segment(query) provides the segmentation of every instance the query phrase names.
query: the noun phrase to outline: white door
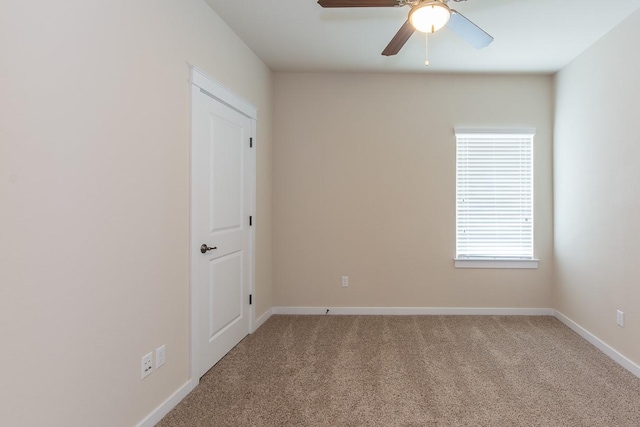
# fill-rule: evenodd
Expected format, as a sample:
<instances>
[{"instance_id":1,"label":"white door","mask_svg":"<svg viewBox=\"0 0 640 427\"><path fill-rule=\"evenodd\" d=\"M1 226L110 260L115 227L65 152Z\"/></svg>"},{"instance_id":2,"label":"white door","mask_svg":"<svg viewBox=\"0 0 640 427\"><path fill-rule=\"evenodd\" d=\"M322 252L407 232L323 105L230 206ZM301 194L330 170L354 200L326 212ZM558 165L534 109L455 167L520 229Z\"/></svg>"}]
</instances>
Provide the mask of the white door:
<instances>
[{"instance_id":1,"label":"white door","mask_svg":"<svg viewBox=\"0 0 640 427\"><path fill-rule=\"evenodd\" d=\"M251 266L251 243L250 220L253 192L252 131L252 120L245 115L200 91L194 102L200 103L194 111L197 129L193 143L194 191L192 197L197 198L197 203L192 203L194 214L194 237L192 255L195 259L195 283L197 300L192 302L197 312L197 368L198 378L204 374L249 333L250 323L249 309Z\"/></svg>"}]
</instances>

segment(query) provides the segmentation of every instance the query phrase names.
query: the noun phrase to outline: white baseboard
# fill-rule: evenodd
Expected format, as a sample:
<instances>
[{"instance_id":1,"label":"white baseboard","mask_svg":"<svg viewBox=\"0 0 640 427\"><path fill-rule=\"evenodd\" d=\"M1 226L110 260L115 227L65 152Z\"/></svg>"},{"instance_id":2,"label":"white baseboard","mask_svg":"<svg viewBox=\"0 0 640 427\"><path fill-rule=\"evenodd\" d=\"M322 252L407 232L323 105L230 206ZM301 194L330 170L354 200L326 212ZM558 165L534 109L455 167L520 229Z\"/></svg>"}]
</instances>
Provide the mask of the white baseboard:
<instances>
[{"instance_id":1,"label":"white baseboard","mask_svg":"<svg viewBox=\"0 0 640 427\"><path fill-rule=\"evenodd\" d=\"M446 308L435 307L431 308L427 307L272 307L272 314L295 315L322 315L326 314L333 315L509 315L513 316L517 315L530 316L554 316L554 309L538 308ZM325 313L328 308L329 312Z\"/></svg>"},{"instance_id":2,"label":"white baseboard","mask_svg":"<svg viewBox=\"0 0 640 427\"><path fill-rule=\"evenodd\" d=\"M597 348L614 361L633 374L640 379L640 366L635 363L601 340L590 332L572 320L562 313L554 309L554 314L556 318L583 338Z\"/></svg>"},{"instance_id":3,"label":"white baseboard","mask_svg":"<svg viewBox=\"0 0 640 427\"><path fill-rule=\"evenodd\" d=\"M144 419L138 423L136 427L153 427L181 401L194 389L193 381L189 380L161 404L157 407L148 415Z\"/></svg>"},{"instance_id":4,"label":"white baseboard","mask_svg":"<svg viewBox=\"0 0 640 427\"><path fill-rule=\"evenodd\" d=\"M256 319L252 333L254 332L261 326L272 316L273 312L273 308L270 308L262 315L257 319Z\"/></svg>"}]
</instances>

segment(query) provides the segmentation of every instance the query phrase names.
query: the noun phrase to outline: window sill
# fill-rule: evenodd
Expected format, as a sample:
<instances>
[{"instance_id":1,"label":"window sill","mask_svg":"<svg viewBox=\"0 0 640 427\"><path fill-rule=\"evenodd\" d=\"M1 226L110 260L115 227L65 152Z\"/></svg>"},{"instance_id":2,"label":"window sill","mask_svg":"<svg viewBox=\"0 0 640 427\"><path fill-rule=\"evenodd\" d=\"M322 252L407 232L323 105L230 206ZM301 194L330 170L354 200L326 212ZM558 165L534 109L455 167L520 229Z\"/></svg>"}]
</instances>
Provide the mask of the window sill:
<instances>
[{"instance_id":1,"label":"window sill","mask_svg":"<svg viewBox=\"0 0 640 427\"><path fill-rule=\"evenodd\" d=\"M454 259L455 268L489 269L537 269L539 265L539 260L535 259L481 259L465 258L463 259Z\"/></svg>"}]
</instances>

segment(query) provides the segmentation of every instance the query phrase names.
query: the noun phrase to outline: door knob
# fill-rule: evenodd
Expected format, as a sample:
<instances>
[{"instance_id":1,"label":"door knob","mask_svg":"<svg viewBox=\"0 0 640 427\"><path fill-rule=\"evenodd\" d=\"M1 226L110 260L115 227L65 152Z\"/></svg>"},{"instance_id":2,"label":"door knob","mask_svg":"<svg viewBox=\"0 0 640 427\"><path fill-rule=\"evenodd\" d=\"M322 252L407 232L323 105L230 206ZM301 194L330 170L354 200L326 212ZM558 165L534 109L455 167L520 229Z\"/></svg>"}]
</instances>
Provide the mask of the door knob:
<instances>
[{"instance_id":1,"label":"door knob","mask_svg":"<svg viewBox=\"0 0 640 427\"><path fill-rule=\"evenodd\" d=\"M209 251L217 249L217 247L210 247L205 244L202 244L200 248L201 253L204 254Z\"/></svg>"}]
</instances>

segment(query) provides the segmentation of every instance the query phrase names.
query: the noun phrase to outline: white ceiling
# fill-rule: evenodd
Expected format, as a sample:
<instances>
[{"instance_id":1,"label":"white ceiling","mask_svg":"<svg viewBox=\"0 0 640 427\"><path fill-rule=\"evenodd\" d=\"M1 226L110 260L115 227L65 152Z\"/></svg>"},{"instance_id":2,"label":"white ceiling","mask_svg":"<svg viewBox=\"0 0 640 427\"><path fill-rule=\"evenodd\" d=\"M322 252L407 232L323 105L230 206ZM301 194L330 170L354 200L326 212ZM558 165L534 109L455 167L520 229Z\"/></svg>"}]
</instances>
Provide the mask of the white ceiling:
<instances>
[{"instance_id":1,"label":"white ceiling","mask_svg":"<svg viewBox=\"0 0 640 427\"><path fill-rule=\"evenodd\" d=\"M387 8L354 8L324 9L313 0L206 0L218 14L273 71L317 71L454 72L519 72L552 73L562 68L625 18L640 8L640 0L472 0L449 4L496 39L490 46L482 50L476 50L446 28L430 36L429 49L430 67L424 67L425 51L424 34L415 32L398 55L391 57L381 56L382 51L407 18L409 7Z\"/></svg>"}]
</instances>

